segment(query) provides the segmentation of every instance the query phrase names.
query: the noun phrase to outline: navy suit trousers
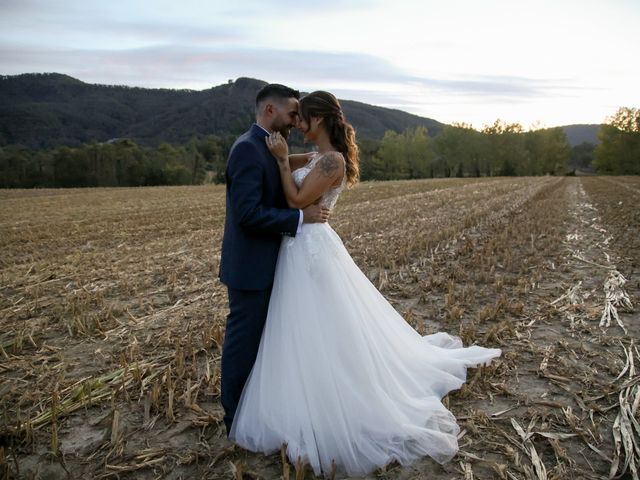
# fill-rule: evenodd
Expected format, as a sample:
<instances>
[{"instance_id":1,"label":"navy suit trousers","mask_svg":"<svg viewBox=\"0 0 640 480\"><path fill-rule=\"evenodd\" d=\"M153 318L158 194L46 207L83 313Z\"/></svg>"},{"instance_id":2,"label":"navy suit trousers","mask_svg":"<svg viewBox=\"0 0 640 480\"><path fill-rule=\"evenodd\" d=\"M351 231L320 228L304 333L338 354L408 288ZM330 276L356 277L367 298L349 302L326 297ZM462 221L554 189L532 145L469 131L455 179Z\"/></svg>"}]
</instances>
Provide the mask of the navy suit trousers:
<instances>
[{"instance_id":1,"label":"navy suit trousers","mask_svg":"<svg viewBox=\"0 0 640 480\"><path fill-rule=\"evenodd\" d=\"M228 288L228 292L230 313L227 318L226 328L221 365L221 401L225 412L224 421L228 434L229 434L235 413L245 384L255 362L268 310L271 287L264 290L251 291Z\"/></svg>"}]
</instances>

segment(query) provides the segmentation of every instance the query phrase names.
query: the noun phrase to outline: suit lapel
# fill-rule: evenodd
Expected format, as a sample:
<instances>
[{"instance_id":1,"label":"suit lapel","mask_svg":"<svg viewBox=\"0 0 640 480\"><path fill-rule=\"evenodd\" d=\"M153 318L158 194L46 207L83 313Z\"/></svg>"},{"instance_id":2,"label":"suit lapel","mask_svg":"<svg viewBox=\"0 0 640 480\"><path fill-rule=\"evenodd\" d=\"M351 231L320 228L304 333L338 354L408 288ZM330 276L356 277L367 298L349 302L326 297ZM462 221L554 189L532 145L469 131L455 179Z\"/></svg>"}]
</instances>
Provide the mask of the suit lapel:
<instances>
[{"instance_id":1,"label":"suit lapel","mask_svg":"<svg viewBox=\"0 0 640 480\"><path fill-rule=\"evenodd\" d=\"M267 174L267 180L269 183L267 190L272 192L274 196L273 200L280 204L284 201L284 195L281 184L279 168L275 159L268 150L265 139L268 135L266 131L254 123L249 131L251 135L259 145L262 155L259 161L262 161L265 166L265 170Z\"/></svg>"}]
</instances>

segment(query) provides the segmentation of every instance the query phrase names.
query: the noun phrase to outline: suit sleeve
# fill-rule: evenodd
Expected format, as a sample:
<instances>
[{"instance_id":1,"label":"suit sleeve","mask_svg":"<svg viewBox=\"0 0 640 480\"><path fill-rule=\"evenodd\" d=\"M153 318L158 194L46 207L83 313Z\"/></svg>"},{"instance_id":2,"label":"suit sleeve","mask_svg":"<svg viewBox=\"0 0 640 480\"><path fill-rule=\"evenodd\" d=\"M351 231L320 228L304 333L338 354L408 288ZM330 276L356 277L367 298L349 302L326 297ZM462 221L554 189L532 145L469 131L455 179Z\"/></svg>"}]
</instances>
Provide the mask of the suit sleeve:
<instances>
[{"instance_id":1,"label":"suit sleeve","mask_svg":"<svg viewBox=\"0 0 640 480\"><path fill-rule=\"evenodd\" d=\"M281 235L295 236L297 230L300 213L297 209L281 209L262 205L263 183L263 170L260 162L250 161L259 154L251 143L240 143L232 151L229 160L227 170L227 177L231 206L235 217L242 228L260 232L266 232Z\"/></svg>"}]
</instances>

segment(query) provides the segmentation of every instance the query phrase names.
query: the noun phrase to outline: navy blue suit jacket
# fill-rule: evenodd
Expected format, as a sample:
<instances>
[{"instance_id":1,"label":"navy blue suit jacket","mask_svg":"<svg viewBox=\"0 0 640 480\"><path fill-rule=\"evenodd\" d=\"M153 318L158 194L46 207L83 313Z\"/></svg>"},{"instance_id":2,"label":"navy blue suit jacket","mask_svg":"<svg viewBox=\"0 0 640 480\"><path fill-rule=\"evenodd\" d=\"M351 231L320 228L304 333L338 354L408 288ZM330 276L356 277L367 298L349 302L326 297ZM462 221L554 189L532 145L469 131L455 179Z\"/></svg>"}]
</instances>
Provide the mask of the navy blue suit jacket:
<instances>
[{"instance_id":1,"label":"navy blue suit jacket","mask_svg":"<svg viewBox=\"0 0 640 480\"><path fill-rule=\"evenodd\" d=\"M231 148L227 163L226 174L226 213L219 274L222 282L231 288L242 290L260 290L268 288L273 282L280 243L283 235L296 236L300 213L297 209L289 209L282 188L279 169L276 161L267 148L265 140L267 133L255 123L248 131L239 137Z\"/></svg>"}]
</instances>

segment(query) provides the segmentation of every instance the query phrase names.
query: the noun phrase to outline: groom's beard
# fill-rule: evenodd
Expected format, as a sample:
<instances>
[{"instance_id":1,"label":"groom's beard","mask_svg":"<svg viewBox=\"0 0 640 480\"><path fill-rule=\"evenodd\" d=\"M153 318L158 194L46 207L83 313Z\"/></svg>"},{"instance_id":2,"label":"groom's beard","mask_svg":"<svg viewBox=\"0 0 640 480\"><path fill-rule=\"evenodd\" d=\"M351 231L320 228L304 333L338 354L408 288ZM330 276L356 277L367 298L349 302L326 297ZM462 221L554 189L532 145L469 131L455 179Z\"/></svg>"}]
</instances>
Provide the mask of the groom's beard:
<instances>
[{"instance_id":1,"label":"groom's beard","mask_svg":"<svg viewBox=\"0 0 640 480\"><path fill-rule=\"evenodd\" d=\"M272 129L274 132L278 132L286 139L288 139L290 132L293 127L292 123L287 122L287 123L274 122L272 125Z\"/></svg>"},{"instance_id":2,"label":"groom's beard","mask_svg":"<svg viewBox=\"0 0 640 480\"><path fill-rule=\"evenodd\" d=\"M278 131L285 139L288 139L292 126L285 126L274 130Z\"/></svg>"}]
</instances>

